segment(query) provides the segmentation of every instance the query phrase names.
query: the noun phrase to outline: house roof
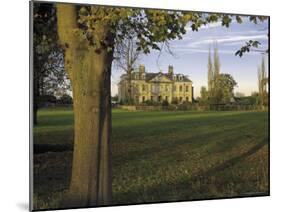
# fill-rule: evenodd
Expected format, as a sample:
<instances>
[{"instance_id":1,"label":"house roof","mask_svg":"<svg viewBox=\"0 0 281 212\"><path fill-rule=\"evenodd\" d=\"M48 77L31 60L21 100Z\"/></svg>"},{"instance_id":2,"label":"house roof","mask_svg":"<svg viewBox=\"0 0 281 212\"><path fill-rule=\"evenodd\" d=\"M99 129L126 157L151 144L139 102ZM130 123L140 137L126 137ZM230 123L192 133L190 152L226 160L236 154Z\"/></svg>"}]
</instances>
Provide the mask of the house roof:
<instances>
[{"instance_id":1,"label":"house roof","mask_svg":"<svg viewBox=\"0 0 281 212\"><path fill-rule=\"evenodd\" d=\"M192 82L187 76L180 74L171 75L171 74L159 72L158 73L146 72L145 73L145 81L147 81L147 82L151 80L156 77L156 76L161 75L166 77L172 81L187 82ZM182 76L182 78L180 81L177 77L176 80L173 78L175 76ZM138 73L140 72L136 72L134 73Z\"/></svg>"},{"instance_id":2,"label":"house roof","mask_svg":"<svg viewBox=\"0 0 281 212\"><path fill-rule=\"evenodd\" d=\"M156 77L156 76L161 75L166 77L172 81L181 82L192 82L188 77L188 76L181 74L175 74L171 75L173 74L159 72L157 73L149 72L145 72L145 81L147 82L151 80ZM133 76L137 74L139 74L139 72L137 71L132 73ZM122 78L126 76L126 74L122 74L121 77ZM179 76L183 77L180 79L177 77ZM174 76L177 76L175 79ZM135 79L133 80L137 80L139 79Z\"/></svg>"}]
</instances>

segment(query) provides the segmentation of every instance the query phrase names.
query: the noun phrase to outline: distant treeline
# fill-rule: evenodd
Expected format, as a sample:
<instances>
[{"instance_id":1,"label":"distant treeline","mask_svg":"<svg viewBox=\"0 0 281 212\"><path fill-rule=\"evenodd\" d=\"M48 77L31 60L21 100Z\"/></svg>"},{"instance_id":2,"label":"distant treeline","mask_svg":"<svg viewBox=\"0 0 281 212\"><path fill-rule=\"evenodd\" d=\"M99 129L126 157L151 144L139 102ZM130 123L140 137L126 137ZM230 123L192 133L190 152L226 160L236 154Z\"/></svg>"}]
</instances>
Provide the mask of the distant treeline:
<instances>
[{"instance_id":1,"label":"distant treeline","mask_svg":"<svg viewBox=\"0 0 281 212\"><path fill-rule=\"evenodd\" d=\"M71 96L66 94L63 95L59 97L57 97L53 95L44 95L40 96L38 101L39 105L39 108L52 106L63 105L71 105L73 104L73 100Z\"/></svg>"}]
</instances>

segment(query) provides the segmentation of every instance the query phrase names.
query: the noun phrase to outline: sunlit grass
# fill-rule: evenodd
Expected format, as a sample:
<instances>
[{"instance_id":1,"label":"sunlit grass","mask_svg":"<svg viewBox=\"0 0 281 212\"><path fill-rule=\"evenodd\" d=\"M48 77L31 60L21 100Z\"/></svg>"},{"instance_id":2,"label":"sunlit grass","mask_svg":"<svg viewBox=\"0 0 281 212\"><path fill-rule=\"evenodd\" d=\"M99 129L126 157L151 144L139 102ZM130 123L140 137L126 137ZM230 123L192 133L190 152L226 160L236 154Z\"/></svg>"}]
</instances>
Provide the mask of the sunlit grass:
<instances>
[{"instance_id":1,"label":"sunlit grass","mask_svg":"<svg viewBox=\"0 0 281 212\"><path fill-rule=\"evenodd\" d=\"M169 112L165 111L143 112L130 112L122 110L113 110L112 136L113 152L113 204L119 204L164 201L200 199L209 198L256 195L268 195L268 151L267 147L268 137L268 112L243 112L239 111L231 112ZM73 115L71 109L60 109L43 110L39 111L39 124L34 131L35 143L38 148L47 146L47 152L35 155L35 181L36 207L44 209L44 204L54 208L60 207L59 200L64 195L58 195L65 192L69 184L72 154L73 134ZM59 152L49 152L59 147ZM70 147L61 152L61 148Z\"/></svg>"}]
</instances>

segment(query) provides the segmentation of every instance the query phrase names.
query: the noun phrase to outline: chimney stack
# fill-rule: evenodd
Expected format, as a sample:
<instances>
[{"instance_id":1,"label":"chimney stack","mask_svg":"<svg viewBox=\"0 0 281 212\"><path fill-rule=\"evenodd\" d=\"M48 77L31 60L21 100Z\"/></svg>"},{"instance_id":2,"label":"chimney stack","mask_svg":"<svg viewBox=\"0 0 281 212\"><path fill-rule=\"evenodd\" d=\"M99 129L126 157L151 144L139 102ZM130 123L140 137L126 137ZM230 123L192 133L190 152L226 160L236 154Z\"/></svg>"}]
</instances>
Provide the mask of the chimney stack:
<instances>
[{"instance_id":1,"label":"chimney stack","mask_svg":"<svg viewBox=\"0 0 281 212\"><path fill-rule=\"evenodd\" d=\"M173 75L173 67L174 66L170 65L168 67L168 73L169 75Z\"/></svg>"},{"instance_id":2,"label":"chimney stack","mask_svg":"<svg viewBox=\"0 0 281 212\"><path fill-rule=\"evenodd\" d=\"M145 73L145 67L142 63L140 66L139 64L139 72L141 73Z\"/></svg>"}]
</instances>

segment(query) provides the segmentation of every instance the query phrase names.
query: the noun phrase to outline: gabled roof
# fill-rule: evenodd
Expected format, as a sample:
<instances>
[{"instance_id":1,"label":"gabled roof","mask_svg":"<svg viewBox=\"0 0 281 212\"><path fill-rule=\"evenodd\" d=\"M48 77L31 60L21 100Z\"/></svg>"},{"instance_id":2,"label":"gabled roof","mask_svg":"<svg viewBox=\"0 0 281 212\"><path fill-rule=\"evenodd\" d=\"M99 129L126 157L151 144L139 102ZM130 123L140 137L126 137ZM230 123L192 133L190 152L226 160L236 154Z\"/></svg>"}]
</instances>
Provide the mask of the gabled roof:
<instances>
[{"instance_id":1,"label":"gabled roof","mask_svg":"<svg viewBox=\"0 0 281 212\"><path fill-rule=\"evenodd\" d=\"M159 73L146 73L146 79L144 80L148 81L152 80L155 77L160 74L163 76L167 77L168 79L172 81L185 82L192 82L187 76L180 74L172 75L167 73L157 72ZM177 79L175 81L174 76L179 76L179 75L183 78L181 80Z\"/></svg>"},{"instance_id":2,"label":"gabled roof","mask_svg":"<svg viewBox=\"0 0 281 212\"><path fill-rule=\"evenodd\" d=\"M151 75L148 77L147 76L145 80L147 81L151 81L157 77L159 76L160 77L164 76L167 80L172 81L172 79L166 74L164 74L162 72L156 73L155 74L147 73Z\"/></svg>"},{"instance_id":3,"label":"gabled roof","mask_svg":"<svg viewBox=\"0 0 281 212\"><path fill-rule=\"evenodd\" d=\"M180 74L176 74L172 75L167 73L157 72L159 73L145 72L145 80L146 82L150 81L154 78L159 75L164 76L170 80L172 81L181 82L192 82L187 76ZM178 78L174 79L174 76L180 76L182 77L180 81ZM139 74L139 72L133 72L132 75ZM121 78L127 75L125 74L124 73L121 77Z\"/></svg>"}]
</instances>

